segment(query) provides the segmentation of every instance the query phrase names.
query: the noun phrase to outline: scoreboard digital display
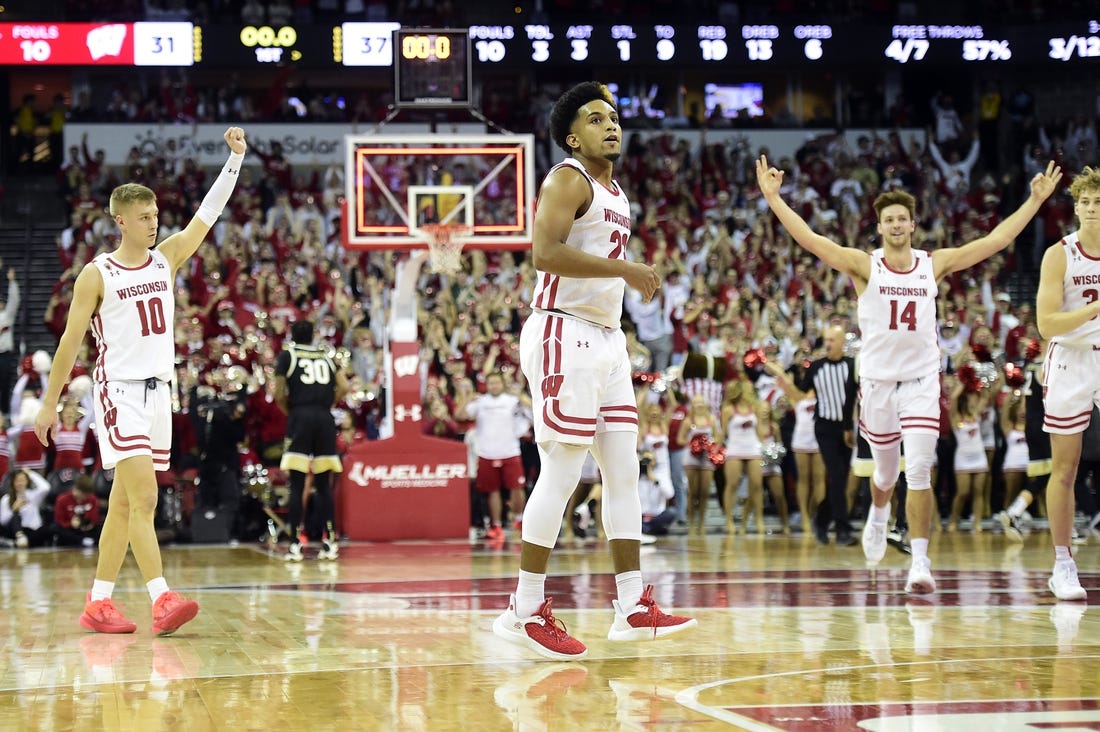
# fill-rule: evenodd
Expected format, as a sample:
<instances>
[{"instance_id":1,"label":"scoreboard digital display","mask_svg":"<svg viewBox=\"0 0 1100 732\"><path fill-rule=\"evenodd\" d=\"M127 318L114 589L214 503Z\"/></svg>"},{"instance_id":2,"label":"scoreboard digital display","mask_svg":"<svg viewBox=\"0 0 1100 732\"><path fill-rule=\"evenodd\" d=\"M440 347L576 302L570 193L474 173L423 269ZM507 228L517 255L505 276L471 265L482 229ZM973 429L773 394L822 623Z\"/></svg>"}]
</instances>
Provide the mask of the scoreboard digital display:
<instances>
[{"instance_id":1,"label":"scoreboard digital display","mask_svg":"<svg viewBox=\"0 0 1100 732\"><path fill-rule=\"evenodd\" d=\"M469 33L464 29L429 29L407 30L398 29L393 35L395 105L399 107L422 106L448 107L469 105L473 98L471 58L469 52Z\"/></svg>"},{"instance_id":2,"label":"scoreboard digital display","mask_svg":"<svg viewBox=\"0 0 1100 732\"><path fill-rule=\"evenodd\" d=\"M794 68L816 66L872 68L882 65L945 67L964 65L1027 65L1033 69L1100 60L1100 19L1038 23L1028 26L934 23L777 23L684 25L647 23L478 25L445 31L455 37L432 42L450 43L447 59L431 46L404 48L395 41L395 33L417 45L441 29L402 28L397 22L350 22L337 24L232 26L178 22L118 23L61 23L39 22L0 23L0 66L46 65L187 66L232 70L287 65L315 68L378 67L393 69L406 62L413 80L419 68L436 77L444 68L452 82L461 82L463 67L488 69L513 66L679 67L725 69Z\"/></svg>"},{"instance_id":3,"label":"scoreboard digital display","mask_svg":"<svg viewBox=\"0 0 1100 732\"><path fill-rule=\"evenodd\" d=\"M191 66L194 62L195 28L191 23L176 22L102 23L0 23L0 65L75 65L83 66L106 65L137 66Z\"/></svg>"}]
</instances>

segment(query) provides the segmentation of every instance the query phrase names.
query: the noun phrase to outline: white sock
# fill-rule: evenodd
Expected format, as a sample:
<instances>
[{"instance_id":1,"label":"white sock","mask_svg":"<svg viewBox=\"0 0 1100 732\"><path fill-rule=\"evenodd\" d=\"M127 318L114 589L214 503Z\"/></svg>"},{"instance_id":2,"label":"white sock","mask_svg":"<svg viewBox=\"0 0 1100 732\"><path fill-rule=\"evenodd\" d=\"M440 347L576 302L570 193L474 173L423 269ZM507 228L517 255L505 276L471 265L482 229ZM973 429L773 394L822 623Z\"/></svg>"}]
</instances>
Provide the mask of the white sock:
<instances>
[{"instance_id":1,"label":"white sock","mask_svg":"<svg viewBox=\"0 0 1100 732\"><path fill-rule=\"evenodd\" d=\"M98 601L111 598L115 584L116 583L95 579L91 592L91 601Z\"/></svg>"},{"instance_id":2,"label":"white sock","mask_svg":"<svg viewBox=\"0 0 1100 732\"><path fill-rule=\"evenodd\" d=\"M911 541L911 545L912 555L914 560L927 557L929 542L929 538L913 538Z\"/></svg>"},{"instance_id":3,"label":"white sock","mask_svg":"<svg viewBox=\"0 0 1100 732\"><path fill-rule=\"evenodd\" d=\"M520 569L516 593L516 615L521 618L533 616L545 600L545 585L546 575L528 572Z\"/></svg>"},{"instance_id":4,"label":"white sock","mask_svg":"<svg viewBox=\"0 0 1100 732\"><path fill-rule=\"evenodd\" d=\"M1006 512L1014 518L1018 518L1023 515L1029 504L1022 496L1017 496Z\"/></svg>"},{"instance_id":5,"label":"white sock","mask_svg":"<svg viewBox=\"0 0 1100 732\"><path fill-rule=\"evenodd\" d=\"M169 588L164 577L159 577L148 582L147 587L150 598L154 603L163 594L169 591Z\"/></svg>"},{"instance_id":6,"label":"white sock","mask_svg":"<svg viewBox=\"0 0 1100 732\"><path fill-rule=\"evenodd\" d=\"M1056 563L1063 562L1072 562L1073 560L1069 546L1059 546L1055 545L1055 557Z\"/></svg>"},{"instance_id":7,"label":"white sock","mask_svg":"<svg viewBox=\"0 0 1100 732\"><path fill-rule=\"evenodd\" d=\"M619 605L625 613L631 613L641 597L643 589L641 573L639 569L622 573L615 575Z\"/></svg>"},{"instance_id":8,"label":"white sock","mask_svg":"<svg viewBox=\"0 0 1100 732\"><path fill-rule=\"evenodd\" d=\"M888 522L890 515L890 507L888 503L887 505L880 507L873 504L870 511L870 520L872 523L882 525Z\"/></svg>"}]
</instances>

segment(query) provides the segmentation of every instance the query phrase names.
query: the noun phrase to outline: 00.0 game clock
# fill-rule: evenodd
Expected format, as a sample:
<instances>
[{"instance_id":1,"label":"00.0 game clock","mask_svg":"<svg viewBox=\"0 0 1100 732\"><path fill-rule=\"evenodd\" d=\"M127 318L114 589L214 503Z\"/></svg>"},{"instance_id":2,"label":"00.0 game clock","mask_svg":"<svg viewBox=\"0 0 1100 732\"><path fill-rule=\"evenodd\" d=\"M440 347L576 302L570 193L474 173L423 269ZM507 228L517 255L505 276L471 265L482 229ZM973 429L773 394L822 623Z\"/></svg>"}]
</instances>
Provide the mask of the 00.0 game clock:
<instances>
[{"instance_id":1,"label":"00.0 game clock","mask_svg":"<svg viewBox=\"0 0 1100 732\"><path fill-rule=\"evenodd\" d=\"M467 107L472 101L471 55L468 29L401 29L394 31L393 41L395 104L399 107Z\"/></svg>"}]
</instances>

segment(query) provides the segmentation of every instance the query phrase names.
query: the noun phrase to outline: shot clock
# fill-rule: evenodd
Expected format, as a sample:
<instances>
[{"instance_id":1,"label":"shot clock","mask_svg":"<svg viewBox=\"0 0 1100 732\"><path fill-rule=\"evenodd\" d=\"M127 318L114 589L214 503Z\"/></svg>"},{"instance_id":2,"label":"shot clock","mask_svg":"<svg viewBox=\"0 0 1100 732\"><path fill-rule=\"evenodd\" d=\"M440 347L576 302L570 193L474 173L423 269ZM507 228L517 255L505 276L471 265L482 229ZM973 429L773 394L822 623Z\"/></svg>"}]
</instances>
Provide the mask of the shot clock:
<instances>
[{"instance_id":1,"label":"shot clock","mask_svg":"<svg viewBox=\"0 0 1100 732\"><path fill-rule=\"evenodd\" d=\"M393 35L393 58L395 105L399 107L466 107L472 103L472 79L469 29L434 29L397 29Z\"/></svg>"}]
</instances>

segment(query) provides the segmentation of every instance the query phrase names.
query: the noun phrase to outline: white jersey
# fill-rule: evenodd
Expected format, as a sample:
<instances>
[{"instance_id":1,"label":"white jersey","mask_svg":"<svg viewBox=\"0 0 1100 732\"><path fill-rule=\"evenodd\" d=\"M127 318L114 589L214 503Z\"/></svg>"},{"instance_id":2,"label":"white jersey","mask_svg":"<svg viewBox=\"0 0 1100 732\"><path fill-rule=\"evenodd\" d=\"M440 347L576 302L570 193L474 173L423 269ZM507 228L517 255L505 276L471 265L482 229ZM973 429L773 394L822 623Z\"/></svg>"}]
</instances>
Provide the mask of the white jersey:
<instances>
[{"instance_id":1,"label":"white jersey","mask_svg":"<svg viewBox=\"0 0 1100 732\"><path fill-rule=\"evenodd\" d=\"M613 181L611 190L587 173L582 164L573 158L568 158L549 172L547 178L564 165L574 167L586 177L593 192L592 202L587 211L574 221L566 241L567 245L594 256L625 260L627 244L631 231L631 215L629 202L623 190ZM608 328L619 329L626 282L621 278L573 278L537 271L536 282L532 297L532 307L544 310L555 310Z\"/></svg>"},{"instance_id":2,"label":"white jersey","mask_svg":"<svg viewBox=\"0 0 1100 732\"><path fill-rule=\"evenodd\" d=\"M913 266L906 272L893 271L885 261L884 250L880 248L871 253L870 274L866 288L858 299L858 319L862 337L859 365L859 378L896 382L912 380L938 373L940 369L940 353L936 329L937 316L936 301L938 291L930 255L922 250L912 250Z\"/></svg>"},{"instance_id":3,"label":"white jersey","mask_svg":"<svg viewBox=\"0 0 1100 732\"><path fill-rule=\"evenodd\" d=\"M164 381L170 381L174 368L174 298L171 267L163 254L154 248L145 264L130 268L120 265L113 257L113 253L102 253L91 261L98 268L103 280L103 298L92 320L92 330L98 346L98 354L93 379L99 383L111 381L137 381L155 377Z\"/></svg>"},{"instance_id":4,"label":"white jersey","mask_svg":"<svg viewBox=\"0 0 1100 732\"><path fill-rule=\"evenodd\" d=\"M1006 447L1002 468L1004 472L1026 472L1030 461L1029 451L1025 431L1016 429L1012 429L1005 437Z\"/></svg>"},{"instance_id":5,"label":"white jersey","mask_svg":"<svg viewBox=\"0 0 1100 732\"><path fill-rule=\"evenodd\" d=\"M968 473L973 472L986 472L988 468L988 462L981 436L979 420L975 419L956 423L952 427L957 444L954 460L954 467L956 472Z\"/></svg>"},{"instance_id":6,"label":"white jersey","mask_svg":"<svg viewBox=\"0 0 1100 732\"><path fill-rule=\"evenodd\" d=\"M794 405L795 423L791 443L793 451L803 453L818 453L820 449L816 437L815 428L816 398L805 398Z\"/></svg>"},{"instance_id":7,"label":"white jersey","mask_svg":"<svg viewBox=\"0 0 1100 732\"><path fill-rule=\"evenodd\" d=\"M743 414L734 410L726 429L726 454L727 458L742 459L760 458L761 454L761 441L757 432L757 418L755 412Z\"/></svg>"},{"instance_id":8,"label":"white jersey","mask_svg":"<svg viewBox=\"0 0 1100 732\"><path fill-rule=\"evenodd\" d=\"M467 414L475 420L475 444L478 457L493 460L520 456L520 443L516 435L515 418L521 407L517 396L505 393L495 396L486 393L479 396L466 406Z\"/></svg>"},{"instance_id":9,"label":"white jersey","mask_svg":"<svg viewBox=\"0 0 1100 732\"><path fill-rule=\"evenodd\" d=\"M1064 237L1060 243L1065 252L1066 268L1063 283L1064 296L1061 311L1065 312L1081 308L1100 297L1100 259L1094 259L1085 253L1079 242L1077 231ZM1052 343L1073 347L1100 346L1100 318L1093 318L1069 332L1050 338Z\"/></svg>"}]
</instances>

